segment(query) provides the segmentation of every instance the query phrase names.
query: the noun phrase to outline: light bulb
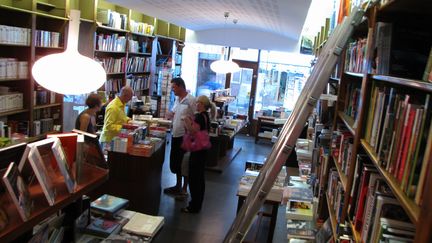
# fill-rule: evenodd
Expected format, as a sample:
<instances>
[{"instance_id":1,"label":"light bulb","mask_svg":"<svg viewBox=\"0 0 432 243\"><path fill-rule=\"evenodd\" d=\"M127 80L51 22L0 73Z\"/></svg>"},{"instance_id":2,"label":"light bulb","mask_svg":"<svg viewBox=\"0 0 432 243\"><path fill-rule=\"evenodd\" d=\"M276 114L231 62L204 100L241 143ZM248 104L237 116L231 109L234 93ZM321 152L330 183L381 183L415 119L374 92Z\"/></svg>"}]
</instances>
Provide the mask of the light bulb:
<instances>
[{"instance_id":1,"label":"light bulb","mask_svg":"<svg viewBox=\"0 0 432 243\"><path fill-rule=\"evenodd\" d=\"M102 86L106 80L106 73L101 64L88 57L79 54L78 49L79 23L80 15L80 11L76 10L71 10L70 14L71 16L68 33L68 42L67 49L62 53L48 55L43 57L36 61L32 68L32 73L34 78L38 84L47 89L57 93L74 95L88 93L96 90Z\"/></svg>"},{"instance_id":2,"label":"light bulb","mask_svg":"<svg viewBox=\"0 0 432 243\"><path fill-rule=\"evenodd\" d=\"M223 73L221 74L232 73L237 71L240 69L238 64L230 60L229 61L223 60L219 60L212 62L210 66L211 70L217 73Z\"/></svg>"}]
</instances>

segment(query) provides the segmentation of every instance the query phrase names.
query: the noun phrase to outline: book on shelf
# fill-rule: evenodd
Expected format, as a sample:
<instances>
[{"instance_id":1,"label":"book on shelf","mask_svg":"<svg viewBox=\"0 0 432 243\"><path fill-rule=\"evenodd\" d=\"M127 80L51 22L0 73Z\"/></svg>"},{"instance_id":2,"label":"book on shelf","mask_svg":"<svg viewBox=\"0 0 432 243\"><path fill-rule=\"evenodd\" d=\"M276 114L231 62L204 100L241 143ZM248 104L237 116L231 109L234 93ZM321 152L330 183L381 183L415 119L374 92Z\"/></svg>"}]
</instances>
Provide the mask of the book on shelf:
<instances>
[{"instance_id":1,"label":"book on shelf","mask_svg":"<svg viewBox=\"0 0 432 243\"><path fill-rule=\"evenodd\" d=\"M416 230L413 224L398 220L386 218L380 218L380 226L379 224L380 229L378 239L385 242L413 242L414 240Z\"/></svg>"},{"instance_id":2,"label":"book on shelf","mask_svg":"<svg viewBox=\"0 0 432 243\"><path fill-rule=\"evenodd\" d=\"M108 214L113 215L121 209L126 207L128 205L129 201L125 199L107 194L105 194L100 197L91 203L91 209L99 212L103 212Z\"/></svg>"},{"instance_id":3,"label":"book on shelf","mask_svg":"<svg viewBox=\"0 0 432 243\"><path fill-rule=\"evenodd\" d=\"M357 202L355 211L354 222L353 222L356 230L360 232L362 228L363 224L363 220L364 210L366 206L366 201L368 193L370 182L373 186L373 184L372 180L376 180L379 176L377 172L376 168L372 167L364 166L362 170L361 183L360 181L357 199Z\"/></svg>"},{"instance_id":4,"label":"book on shelf","mask_svg":"<svg viewBox=\"0 0 432 243\"><path fill-rule=\"evenodd\" d=\"M143 236L154 237L163 225L164 223L164 217L162 216L153 216L136 212L129 221L123 228L123 231L130 233L139 235Z\"/></svg>"},{"instance_id":5,"label":"book on shelf","mask_svg":"<svg viewBox=\"0 0 432 243\"><path fill-rule=\"evenodd\" d=\"M66 153L65 152L62 146L62 144L59 138L54 138L53 137L54 141L52 145L52 150L55 158L57 162L58 167L64 179L69 192L72 193L75 191L77 185L75 179L69 166L70 163L68 162Z\"/></svg>"},{"instance_id":6,"label":"book on shelf","mask_svg":"<svg viewBox=\"0 0 432 243\"><path fill-rule=\"evenodd\" d=\"M432 82L432 51L432 46L430 50L428 60L425 69L422 79L423 81L427 81Z\"/></svg>"},{"instance_id":7,"label":"book on shelf","mask_svg":"<svg viewBox=\"0 0 432 243\"><path fill-rule=\"evenodd\" d=\"M33 202L31 198L28 185L22 177L16 163L12 162L9 165L2 179L7 190L12 200L18 211L20 216L23 221L27 221L30 217L33 206Z\"/></svg>"},{"instance_id":8,"label":"book on shelf","mask_svg":"<svg viewBox=\"0 0 432 243\"><path fill-rule=\"evenodd\" d=\"M32 147L29 153L29 161L32 168L36 176L48 202L50 206L54 205L56 196L56 190L54 184L55 178L56 180L56 175L52 167L52 163L55 159L51 148L55 139L49 138L27 145Z\"/></svg>"}]
</instances>

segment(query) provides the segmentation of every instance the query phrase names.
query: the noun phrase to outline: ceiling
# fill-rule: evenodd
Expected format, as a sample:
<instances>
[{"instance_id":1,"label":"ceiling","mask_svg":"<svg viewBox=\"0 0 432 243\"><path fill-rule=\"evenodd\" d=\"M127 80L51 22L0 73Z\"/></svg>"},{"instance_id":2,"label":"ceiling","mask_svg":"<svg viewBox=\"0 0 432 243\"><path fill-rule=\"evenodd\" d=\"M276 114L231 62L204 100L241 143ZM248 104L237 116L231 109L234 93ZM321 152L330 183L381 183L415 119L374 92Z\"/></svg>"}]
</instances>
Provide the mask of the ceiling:
<instances>
[{"instance_id":1,"label":"ceiling","mask_svg":"<svg viewBox=\"0 0 432 243\"><path fill-rule=\"evenodd\" d=\"M194 31L197 33L214 29L240 29L270 34L296 41L299 39L310 4L312 0L106 0L108 1L143 13L154 17L159 18ZM230 12L229 17L225 24L224 12ZM238 19L238 23L234 24L232 19Z\"/></svg>"}]
</instances>

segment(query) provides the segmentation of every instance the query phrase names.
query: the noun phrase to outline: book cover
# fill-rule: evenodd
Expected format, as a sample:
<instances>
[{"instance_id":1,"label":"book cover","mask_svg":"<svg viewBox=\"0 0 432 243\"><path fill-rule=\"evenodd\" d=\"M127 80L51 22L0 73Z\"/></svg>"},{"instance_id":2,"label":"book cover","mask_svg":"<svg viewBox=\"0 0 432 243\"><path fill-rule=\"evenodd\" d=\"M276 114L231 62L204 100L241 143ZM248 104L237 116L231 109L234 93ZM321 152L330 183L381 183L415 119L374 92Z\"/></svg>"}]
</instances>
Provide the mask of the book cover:
<instances>
[{"instance_id":1,"label":"book cover","mask_svg":"<svg viewBox=\"0 0 432 243\"><path fill-rule=\"evenodd\" d=\"M62 174L69 192L72 193L75 191L76 186L76 182L72 173L69 166L72 163L69 163L67 157L66 153L63 149L62 144L59 138L53 138L54 142L52 146L52 150L57 162L58 167L60 170L61 174Z\"/></svg>"},{"instance_id":2,"label":"book cover","mask_svg":"<svg viewBox=\"0 0 432 243\"><path fill-rule=\"evenodd\" d=\"M24 180L21 176L17 166L13 161L9 166L6 172L3 177L3 181L6 188L21 217L23 221L27 221L31 214L33 203L30 197L30 194L28 186Z\"/></svg>"},{"instance_id":3,"label":"book cover","mask_svg":"<svg viewBox=\"0 0 432 243\"><path fill-rule=\"evenodd\" d=\"M95 236L107 237L112 234L121 230L119 229L121 228L119 224L113 221L108 220L100 218L94 218L90 224L86 227L85 232L87 233L97 235Z\"/></svg>"},{"instance_id":4,"label":"book cover","mask_svg":"<svg viewBox=\"0 0 432 243\"><path fill-rule=\"evenodd\" d=\"M372 94L372 98L369 103L369 111L367 117L368 117L365 132L365 140L370 144L371 133L373 121L373 116L375 113L375 107L378 93L378 89L373 83L372 90L373 90Z\"/></svg>"},{"instance_id":5,"label":"book cover","mask_svg":"<svg viewBox=\"0 0 432 243\"><path fill-rule=\"evenodd\" d=\"M121 198L106 194L105 194L100 197L91 203L91 208L94 209L112 214L114 214L119 210L127 206L127 205L129 201L126 199Z\"/></svg>"},{"instance_id":6,"label":"book cover","mask_svg":"<svg viewBox=\"0 0 432 243\"><path fill-rule=\"evenodd\" d=\"M163 225L164 223L164 217L162 216L153 216L144 214L137 212L123 228L124 231L135 234L140 235L152 237L156 234Z\"/></svg>"},{"instance_id":7,"label":"book cover","mask_svg":"<svg viewBox=\"0 0 432 243\"><path fill-rule=\"evenodd\" d=\"M428 134L427 141L426 149L424 153L424 158L423 156L422 161L420 168L420 176L419 176L417 188L415 192L415 202L417 205L421 205L422 201L423 190L425 185L425 181L427 172L429 170L431 154L432 140L432 126L430 126Z\"/></svg>"},{"instance_id":8,"label":"book cover","mask_svg":"<svg viewBox=\"0 0 432 243\"><path fill-rule=\"evenodd\" d=\"M34 172L45 195L50 205L54 205L56 196L56 191L54 185L54 180L56 176L51 166L51 160L55 159L51 148L54 141L52 138L50 138L35 143L31 143L32 147L29 154L29 160Z\"/></svg>"},{"instance_id":9,"label":"book cover","mask_svg":"<svg viewBox=\"0 0 432 243\"><path fill-rule=\"evenodd\" d=\"M49 134L48 133L47 138L55 137L59 138L62 146L66 154L69 167L72 167L72 165L76 159L77 139L77 134L72 132L70 133L53 134Z\"/></svg>"}]
</instances>

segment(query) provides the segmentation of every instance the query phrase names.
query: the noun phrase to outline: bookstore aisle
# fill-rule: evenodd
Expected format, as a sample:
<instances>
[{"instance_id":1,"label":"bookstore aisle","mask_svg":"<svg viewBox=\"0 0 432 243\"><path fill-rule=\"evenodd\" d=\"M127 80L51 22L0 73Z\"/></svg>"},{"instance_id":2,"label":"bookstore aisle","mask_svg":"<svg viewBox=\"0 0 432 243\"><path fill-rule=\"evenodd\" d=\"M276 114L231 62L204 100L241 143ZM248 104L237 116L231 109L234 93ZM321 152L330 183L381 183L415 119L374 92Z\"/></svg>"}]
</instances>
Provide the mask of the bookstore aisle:
<instances>
[{"instance_id":1,"label":"bookstore aisle","mask_svg":"<svg viewBox=\"0 0 432 243\"><path fill-rule=\"evenodd\" d=\"M191 243L198 242L214 243L223 241L224 237L235 217L237 208L237 199L236 195L239 181L244 172L245 164L246 160L263 161L270 151L271 147L270 143L264 143L254 144L254 138L239 134L235 141L235 147L242 147L242 150L229 166L222 174L209 171L206 172L206 190L203 208L200 214L185 214L180 212L180 208L184 206L186 202L177 201L171 196L164 194L161 195L161 201L159 211L159 215L164 216L165 220L164 226L160 233L156 236L152 242L158 243L175 242L187 242ZM285 230L286 224L283 219L286 210L279 209L278 221L274 233L273 242L286 242L286 235ZM168 159L166 159L163 170L162 181L162 187L168 187L175 183L175 177L169 170L169 166ZM256 242L266 242L268 230L268 221L264 221ZM166 158L169 158L169 150L167 147Z\"/></svg>"}]
</instances>

